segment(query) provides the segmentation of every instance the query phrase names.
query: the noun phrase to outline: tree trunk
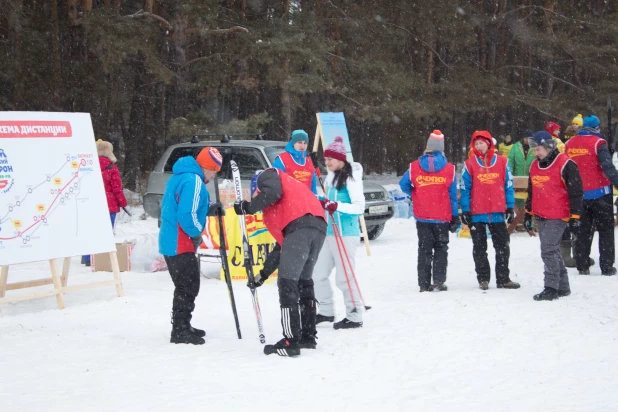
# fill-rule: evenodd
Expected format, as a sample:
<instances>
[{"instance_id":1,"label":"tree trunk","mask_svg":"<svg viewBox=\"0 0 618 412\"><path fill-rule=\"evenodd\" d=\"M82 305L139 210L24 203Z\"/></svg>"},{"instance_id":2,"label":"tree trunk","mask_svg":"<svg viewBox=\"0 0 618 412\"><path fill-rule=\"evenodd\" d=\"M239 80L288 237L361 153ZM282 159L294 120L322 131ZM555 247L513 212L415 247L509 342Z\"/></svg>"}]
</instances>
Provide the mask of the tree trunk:
<instances>
[{"instance_id":1,"label":"tree trunk","mask_svg":"<svg viewBox=\"0 0 618 412\"><path fill-rule=\"evenodd\" d=\"M284 65L284 73L285 73L282 85L281 96L282 115L283 117L284 131L287 137L291 136L292 122L292 108L290 92L288 86L287 86L289 70L289 58L285 58Z\"/></svg>"},{"instance_id":2,"label":"tree trunk","mask_svg":"<svg viewBox=\"0 0 618 412\"><path fill-rule=\"evenodd\" d=\"M431 85L434 84L435 70L435 59L434 52L436 49L436 33L434 29L430 29L428 33L428 46L426 52L427 59L426 82L427 85Z\"/></svg>"},{"instance_id":3,"label":"tree trunk","mask_svg":"<svg viewBox=\"0 0 618 412\"><path fill-rule=\"evenodd\" d=\"M14 81L13 79L12 102L12 110L18 110L21 108L24 97L24 83L21 64L22 32L22 14L23 0L17 0L13 3L13 7L8 7L8 15L9 33L12 45L13 53L12 52L13 71Z\"/></svg>"},{"instance_id":4,"label":"tree trunk","mask_svg":"<svg viewBox=\"0 0 618 412\"><path fill-rule=\"evenodd\" d=\"M54 102L57 107L60 108L60 96L62 87L61 64L62 60L60 50L59 25L58 4L58 0L51 0L51 9L52 31L51 41L52 45L52 61L53 83L53 88Z\"/></svg>"},{"instance_id":5,"label":"tree trunk","mask_svg":"<svg viewBox=\"0 0 618 412\"><path fill-rule=\"evenodd\" d=\"M153 13L154 1L155 0L145 0L144 3L144 8L146 12Z\"/></svg>"}]
</instances>

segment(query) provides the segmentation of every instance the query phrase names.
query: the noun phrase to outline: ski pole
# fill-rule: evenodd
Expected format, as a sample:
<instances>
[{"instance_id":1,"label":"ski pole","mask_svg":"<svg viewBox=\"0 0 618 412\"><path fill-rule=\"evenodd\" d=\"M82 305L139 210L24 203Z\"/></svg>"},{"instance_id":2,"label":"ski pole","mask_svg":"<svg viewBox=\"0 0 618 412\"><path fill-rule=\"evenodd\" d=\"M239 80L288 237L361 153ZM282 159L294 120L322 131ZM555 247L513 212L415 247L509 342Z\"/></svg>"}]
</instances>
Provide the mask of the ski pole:
<instances>
[{"instance_id":1,"label":"ski pole","mask_svg":"<svg viewBox=\"0 0 618 412\"><path fill-rule=\"evenodd\" d=\"M348 254L340 231L337 225L333 223L333 229L335 237L338 238L341 243L343 251L345 255L348 264L357 290L360 298L365 310L371 309L371 306L367 306L363 297L361 291L354 269ZM341 255L340 257L343 264L343 258Z\"/></svg>"},{"instance_id":2,"label":"ski pole","mask_svg":"<svg viewBox=\"0 0 618 412\"><path fill-rule=\"evenodd\" d=\"M222 213L217 213L219 228L219 237L220 243L219 247L224 275L230 297L233 314L238 337L238 339L242 339L238 316L235 301L227 257L226 244ZM217 176L215 176L214 181L216 202L220 203L220 199Z\"/></svg>"},{"instance_id":3,"label":"ski pole","mask_svg":"<svg viewBox=\"0 0 618 412\"><path fill-rule=\"evenodd\" d=\"M331 219L333 223L333 230L335 234L335 239L338 251L344 272L349 293L354 307L353 312L357 311L356 310L356 303L354 298L354 294L352 290L347 269L342 255L340 243L335 231L336 224L332 215L330 215ZM344 249L346 247L343 245Z\"/></svg>"},{"instance_id":4,"label":"ski pole","mask_svg":"<svg viewBox=\"0 0 618 412\"><path fill-rule=\"evenodd\" d=\"M133 216L131 212L125 207L122 207L122 208L126 214L130 217L132 217Z\"/></svg>"}]
</instances>

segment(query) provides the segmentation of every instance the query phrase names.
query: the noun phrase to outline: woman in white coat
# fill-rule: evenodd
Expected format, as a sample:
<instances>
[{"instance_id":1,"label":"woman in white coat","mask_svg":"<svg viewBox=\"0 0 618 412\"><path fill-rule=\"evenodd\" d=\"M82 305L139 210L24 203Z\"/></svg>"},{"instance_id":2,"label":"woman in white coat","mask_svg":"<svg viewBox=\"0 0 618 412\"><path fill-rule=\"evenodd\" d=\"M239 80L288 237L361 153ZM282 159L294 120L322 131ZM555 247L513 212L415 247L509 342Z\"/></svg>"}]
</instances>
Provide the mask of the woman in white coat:
<instances>
[{"instance_id":1,"label":"woman in white coat","mask_svg":"<svg viewBox=\"0 0 618 412\"><path fill-rule=\"evenodd\" d=\"M362 317L363 307L360 296L343 250L339 251L333 229L333 221L337 225L353 270L355 263L355 253L360 241L360 230L358 218L364 213L365 203L362 178L363 174L362 166L358 163L349 163L346 159L346 150L342 138L338 136L333 143L327 146L324 152L325 163L329 172L325 182L325 196L321 200L322 205L329 215L328 222L327 236L314 269L313 276L316 298L319 304L319 313L316 319L316 323L325 322L334 322L334 315L333 294L329 278L334 267L335 269L335 281L338 288L342 291L346 310L346 317L341 321L334 323L334 329L345 329L362 327ZM348 272L347 280L344 268L344 263Z\"/></svg>"}]
</instances>

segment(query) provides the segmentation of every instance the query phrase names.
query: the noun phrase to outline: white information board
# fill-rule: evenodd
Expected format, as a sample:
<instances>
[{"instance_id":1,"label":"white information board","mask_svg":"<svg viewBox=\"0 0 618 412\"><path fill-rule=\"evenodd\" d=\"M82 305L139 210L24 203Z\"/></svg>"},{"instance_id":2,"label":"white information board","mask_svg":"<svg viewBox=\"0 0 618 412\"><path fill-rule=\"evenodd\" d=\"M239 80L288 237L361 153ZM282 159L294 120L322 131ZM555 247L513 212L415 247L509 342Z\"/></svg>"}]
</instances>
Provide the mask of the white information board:
<instances>
[{"instance_id":1,"label":"white information board","mask_svg":"<svg viewBox=\"0 0 618 412\"><path fill-rule=\"evenodd\" d=\"M90 115L85 113L18 112L0 112L0 266L5 265L96 253L110 252L116 250Z\"/></svg>"}]
</instances>

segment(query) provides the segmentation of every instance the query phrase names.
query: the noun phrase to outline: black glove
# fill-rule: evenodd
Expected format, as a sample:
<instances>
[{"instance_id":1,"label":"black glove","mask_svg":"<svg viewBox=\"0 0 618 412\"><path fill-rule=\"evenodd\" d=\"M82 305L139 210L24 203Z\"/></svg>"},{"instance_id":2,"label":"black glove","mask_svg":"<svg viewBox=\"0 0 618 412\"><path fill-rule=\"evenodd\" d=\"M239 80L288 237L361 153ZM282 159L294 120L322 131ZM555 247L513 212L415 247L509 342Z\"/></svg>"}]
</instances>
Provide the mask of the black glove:
<instances>
[{"instance_id":1,"label":"black glove","mask_svg":"<svg viewBox=\"0 0 618 412\"><path fill-rule=\"evenodd\" d=\"M455 233L460 225L460 221L459 216L452 216L452 219L449 225L449 230L451 233Z\"/></svg>"},{"instance_id":2,"label":"black glove","mask_svg":"<svg viewBox=\"0 0 618 412\"><path fill-rule=\"evenodd\" d=\"M579 218L570 217L569 224L571 231L576 232L580 228L581 224L581 222Z\"/></svg>"},{"instance_id":3,"label":"black glove","mask_svg":"<svg viewBox=\"0 0 618 412\"><path fill-rule=\"evenodd\" d=\"M524 224L524 229L532 236L534 232L533 229L532 215L531 214L526 212L525 214L524 221L523 226Z\"/></svg>"},{"instance_id":4,"label":"black glove","mask_svg":"<svg viewBox=\"0 0 618 412\"><path fill-rule=\"evenodd\" d=\"M507 208L505 213L506 223L508 224L512 223L515 217L515 214L513 208Z\"/></svg>"},{"instance_id":5,"label":"black glove","mask_svg":"<svg viewBox=\"0 0 618 412\"><path fill-rule=\"evenodd\" d=\"M316 152L312 152L310 155L310 157L312 161L314 167L317 167L318 165L318 153Z\"/></svg>"},{"instance_id":6,"label":"black glove","mask_svg":"<svg viewBox=\"0 0 618 412\"><path fill-rule=\"evenodd\" d=\"M208 215L209 216L219 216L217 215L225 216L225 209L221 202L214 202L209 206Z\"/></svg>"},{"instance_id":7,"label":"black glove","mask_svg":"<svg viewBox=\"0 0 618 412\"><path fill-rule=\"evenodd\" d=\"M248 211L248 208L250 204L250 202L243 200L244 201L236 202L234 204L234 209L237 215L241 215L250 214Z\"/></svg>"},{"instance_id":8,"label":"black glove","mask_svg":"<svg viewBox=\"0 0 618 412\"><path fill-rule=\"evenodd\" d=\"M461 217L462 223L468 226L470 226L472 222L471 221L471 213L469 212L463 212Z\"/></svg>"},{"instance_id":9,"label":"black glove","mask_svg":"<svg viewBox=\"0 0 618 412\"><path fill-rule=\"evenodd\" d=\"M268 279L269 275L265 275L263 271L261 270L258 274L258 275L254 277L254 282L253 287L256 288L262 286L267 279ZM252 286L250 281L248 281L247 285L250 289Z\"/></svg>"},{"instance_id":10,"label":"black glove","mask_svg":"<svg viewBox=\"0 0 618 412\"><path fill-rule=\"evenodd\" d=\"M202 236L201 234L199 235L191 238L191 239L194 246L195 253L197 253L198 250L203 240L202 241Z\"/></svg>"}]
</instances>

